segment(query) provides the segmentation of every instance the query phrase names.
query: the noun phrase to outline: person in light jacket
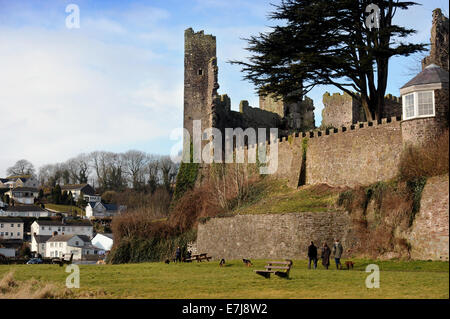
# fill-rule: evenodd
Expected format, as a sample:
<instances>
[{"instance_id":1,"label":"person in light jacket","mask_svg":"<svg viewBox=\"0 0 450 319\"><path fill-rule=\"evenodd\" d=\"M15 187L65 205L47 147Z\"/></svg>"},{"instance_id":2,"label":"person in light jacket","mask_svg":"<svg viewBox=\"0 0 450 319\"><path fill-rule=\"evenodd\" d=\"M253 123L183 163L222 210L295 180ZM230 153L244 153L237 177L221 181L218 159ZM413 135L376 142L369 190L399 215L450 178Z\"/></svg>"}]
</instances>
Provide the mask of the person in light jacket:
<instances>
[{"instance_id":1,"label":"person in light jacket","mask_svg":"<svg viewBox=\"0 0 450 319\"><path fill-rule=\"evenodd\" d=\"M336 265L336 269L342 269L342 266L340 260L342 256L343 252L343 247L339 240L340 239L336 239L334 244L333 247L333 253Z\"/></svg>"}]
</instances>

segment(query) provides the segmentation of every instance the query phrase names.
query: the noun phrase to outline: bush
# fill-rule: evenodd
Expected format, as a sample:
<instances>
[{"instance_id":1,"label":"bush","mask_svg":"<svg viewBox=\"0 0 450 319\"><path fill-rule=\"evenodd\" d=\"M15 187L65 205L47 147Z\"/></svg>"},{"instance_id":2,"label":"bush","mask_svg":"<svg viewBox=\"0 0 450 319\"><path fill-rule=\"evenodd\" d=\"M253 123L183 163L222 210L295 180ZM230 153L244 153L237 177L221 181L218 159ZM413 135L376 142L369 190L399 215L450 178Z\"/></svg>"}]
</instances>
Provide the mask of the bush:
<instances>
[{"instance_id":1,"label":"bush","mask_svg":"<svg viewBox=\"0 0 450 319\"><path fill-rule=\"evenodd\" d=\"M399 171L399 175L400 179L405 181L414 179L420 177L430 177L445 174L449 172L449 132L448 128L440 137L435 140L420 146L408 146L403 152L401 156Z\"/></svg>"}]
</instances>

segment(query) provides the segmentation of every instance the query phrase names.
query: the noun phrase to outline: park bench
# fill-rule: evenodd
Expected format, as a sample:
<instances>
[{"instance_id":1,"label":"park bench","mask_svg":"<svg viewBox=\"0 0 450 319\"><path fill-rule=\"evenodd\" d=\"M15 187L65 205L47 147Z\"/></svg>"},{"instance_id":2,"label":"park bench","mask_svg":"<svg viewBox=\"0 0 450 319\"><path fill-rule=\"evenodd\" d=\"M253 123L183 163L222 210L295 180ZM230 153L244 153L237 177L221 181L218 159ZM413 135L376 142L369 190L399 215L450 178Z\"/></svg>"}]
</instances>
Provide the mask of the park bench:
<instances>
[{"instance_id":1,"label":"park bench","mask_svg":"<svg viewBox=\"0 0 450 319\"><path fill-rule=\"evenodd\" d=\"M59 264L60 268L61 267L65 264L72 264L73 257L73 253L69 254L64 254L62 258L56 258L52 259L52 263L55 264Z\"/></svg>"},{"instance_id":2,"label":"park bench","mask_svg":"<svg viewBox=\"0 0 450 319\"><path fill-rule=\"evenodd\" d=\"M270 278L270 274L274 274L280 277L285 278L289 278L289 273L291 268L292 268L293 263L290 259L285 261L269 261L265 267L265 270L255 270L256 273L266 278Z\"/></svg>"},{"instance_id":3,"label":"park bench","mask_svg":"<svg viewBox=\"0 0 450 319\"><path fill-rule=\"evenodd\" d=\"M197 260L195 261L200 262L204 260L210 261L212 258L213 257L207 256L207 253L201 253L203 254L193 255L192 254L191 258L188 258L184 260L187 261L192 261Z\"/></svg>"}]
</instances>

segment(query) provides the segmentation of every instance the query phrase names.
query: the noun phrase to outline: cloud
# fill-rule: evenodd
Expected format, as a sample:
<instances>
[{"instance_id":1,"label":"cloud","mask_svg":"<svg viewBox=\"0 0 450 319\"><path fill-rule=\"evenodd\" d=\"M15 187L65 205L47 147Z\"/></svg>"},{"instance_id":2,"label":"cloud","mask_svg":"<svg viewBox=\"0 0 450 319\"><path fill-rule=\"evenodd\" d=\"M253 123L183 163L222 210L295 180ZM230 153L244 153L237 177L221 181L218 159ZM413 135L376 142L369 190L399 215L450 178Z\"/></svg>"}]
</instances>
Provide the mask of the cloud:
<instances>
[{"instance_id":1,"label":"cloud","mask_svg":"<svg viewBox=\"0 0 450 319\"><path fill-rule=\"evenodd\" d=\"M27 158L38 166L50 162L64 161L78 153L130 143L144 142L169 136L171 129L181 123L182 111L182 72L170 65L160 65L160 56L148 49L140 48L136 46L107 43L66 31L50 31L45 29L25 28L18 30L2 27L0 31L0 82L0 116L2 121L8 128L3 133L7 155L2 152L0 163L3 169L13 164L18 158Z\"/></svg>"}]
</instances>

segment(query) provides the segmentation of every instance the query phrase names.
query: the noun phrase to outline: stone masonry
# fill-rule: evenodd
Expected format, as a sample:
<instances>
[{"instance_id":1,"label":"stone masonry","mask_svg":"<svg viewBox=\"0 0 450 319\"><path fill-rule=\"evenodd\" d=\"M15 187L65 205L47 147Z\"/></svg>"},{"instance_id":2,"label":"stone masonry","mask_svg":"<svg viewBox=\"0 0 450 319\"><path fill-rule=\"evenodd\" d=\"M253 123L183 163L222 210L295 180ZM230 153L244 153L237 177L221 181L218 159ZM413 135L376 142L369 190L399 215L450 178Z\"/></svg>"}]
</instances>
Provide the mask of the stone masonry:
<instances>
[{"instance_id":1,"label":"stone masonry","mask_svg":"<svg viewBox=\"0 0 450 319\"><path fill-rule=\"evenodd\" d=\"M351 227L351 220L349 214L345 212L318 212L312 213L304 212L302 213L247 215L239 215L232 217L211 219L204 224L199 224L196 245L197 252L206 252L218 261L223 257L227 260L247 258L254 259L279 258L305 259L307 255L307 247L312 239L317 246L326 241L331 248L334 238L341 238L345 251L352 246Z\"/></svg>"},{"instance_id":2,"label":"stone masonry","mask_svg":"<svg viewBox=\"0 0 450 319\"><path fill-rule=\"evenodd\" d=\"M449 256L449 180L448 175L429 178L422 194L420 211L416 216L409 237L409 241L411 245L411 258L415 259L448 260Z\"/></svg>"}]
</instances>

